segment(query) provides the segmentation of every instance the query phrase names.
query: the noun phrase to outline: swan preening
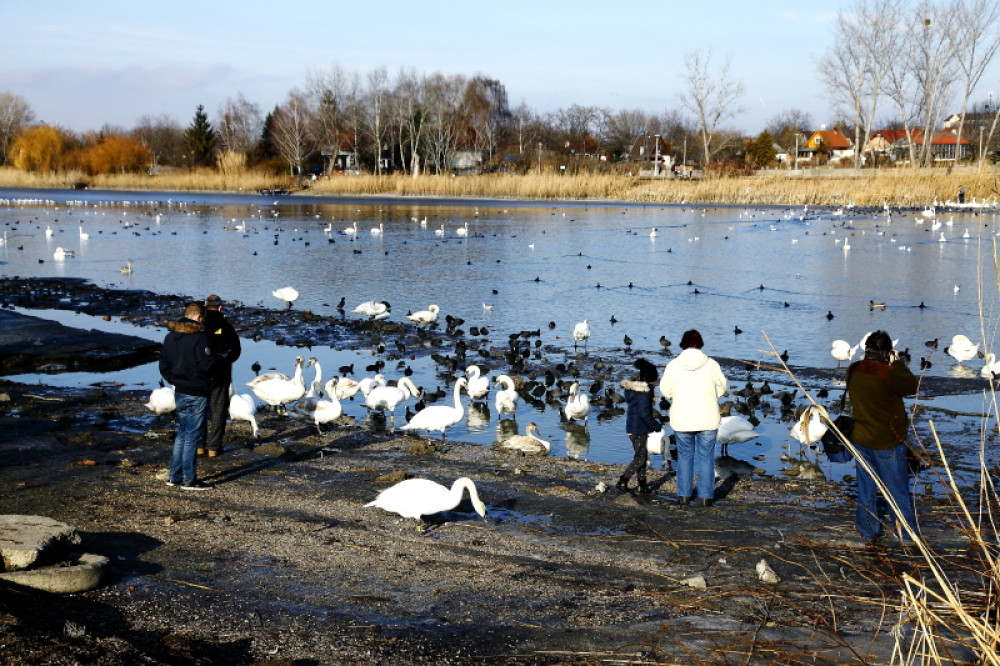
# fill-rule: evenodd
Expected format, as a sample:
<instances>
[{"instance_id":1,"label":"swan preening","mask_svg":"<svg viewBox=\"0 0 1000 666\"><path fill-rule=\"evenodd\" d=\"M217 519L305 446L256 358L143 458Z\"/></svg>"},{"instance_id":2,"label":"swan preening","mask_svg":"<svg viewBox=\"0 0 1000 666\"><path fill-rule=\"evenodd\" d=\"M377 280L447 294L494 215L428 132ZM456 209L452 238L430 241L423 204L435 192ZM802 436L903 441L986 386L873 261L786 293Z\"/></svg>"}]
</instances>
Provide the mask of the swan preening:
<instances>
[{"instance_id":1,"label":"swan preening","mask_svg":"<svg viewBox=\"0 0 1000 666\"><path fill-rule=\"evenodd\" d=\"M416 413L407 424L399 429L406 431L427 431L428 437L432 431L440 431L442 440L444 442L447 428L460 422L465 415L463 406L460 399L460 390L467 385L467 380L464 376L456 381L454 389L454 406L438 405L431 405Z\"/></svg>"},{"instance_id":2,"label":"swan preening","mask_svg":"<svg viewBox=\"0 0 1000 666\"><path fill-rule=\"evenodd\" d=\"M387 301L382 301L378 302L374 300L369 300L358 305L351 313L360 314L366 316L373 320L380 320L389 318L391 306Z\"/></svg>"},{"instance_id":3,"label":"swan preening","mask_svg":"<svg viewBox=\"0 0 1000 666\"><path fill-rule=\"evenodd\" d=\"M465 476L454 481L450 489L431 480L417 478L404 480L382 491L375 500L365 505L367 507L376 507L399 515L405 518L412 518L420 521L423 517L455 509L461 502L467 488L476 514L484 518L487 512L485 504L480 500L474 482Z\"/></svg>"},{"instance_id":4,"label":"swan preening","mask_svg":"<svg viewBox=\"0 0 1000 666\"><path fill-rule=\"evenodd\" d=\"M282 301L286 302L288 308L292 308L292 303L299 298L299 292L289 285L272 291L274 297Z\"/></svg>"},{"instance_id":5,"label":"swan preening","mask_svg":"<svg viewBox=\"0 0 1000 666\"><path fill-rule=\"evenodd\" d=\"M738 414L722 417L717 433L716 439L721 445L721 453L726 456L728 452L728 445L732 443L743 443L759 437L760 433L756 432L752 423Z\"/></svg>"},{"instance_id":6,"label":"swan preening","mask_svg":"<svg viewBox=\"0 0 1000 666\"><path fill-rule=\"evenodd\" d=\"M971 360L977 356L979 351L979 344L973 344L967 336L960 334L954 336L951 343L944 351L950 355L959 363Z\"/></svg>"},{"instance_id":7,"label":"swan preening","mask_svg":"<svg viewBox=\"0 0 1000 666\"><path fill-rule=\"evenodd\" d=\"M430 324L436 322L441 308L435 304L430 304L426 310L420 310L407 315L405 318L418 324Z\"/></svg>"},{"instance_id":8,"label":"swan preening","mask_svg":"<svg viewBox=\"0 0 1000 666\"><path fill-rule=\"evenodd\" d=\"M821 407L814 406L810 406L803 411L790 433L791 437L804 444L809 445L820 441L829 428L828 421L829 418L825 409Z\"/></svg>"},{"instance_id":9,"label":"swan preening","mask_svg":"<svg viewBox=\"0 0 1000 666\"><path fill-rule=\"evenodd\" d=\"M288 380L290 377L278 371L270 371L270 372L259 374L253 379L245 384L247 387L253 387L270 379L278 378ZM301 381L303 357L300 355L296 357L294 375L297 381Z\"/></svg>"},{"instance_id":10,"label":"swan preening","mask_svg":"<svg viewBox=\"0 0 1000 666\"><path fill-rule=\"evenodd\" d=\"M551 450L551 443L538 437L538 429L536 423L532 422L526 426L524 435L514 435L498 443L503 449L515 450L527 455L547 455Z\"/></svg>"},{"instance_id":11,"label":"swan preening","mask_svg":"<svg viewBox=\"0 0 1000 666\"><path fill-rule=\"evenodd\" d=\"M849 342L842 340L834 340L831 346L831 354L838 362L838 368L841 362L847 361L847 362L851 361L858 349L858 344L852 347Z\"/></svg>"},{"instance_id":12,"label":"swan preening","mask_svg":"<svg viewBox=\"0 0 1000 666\"><path fill-rule=\"evenodd\" d=\"M498 386L495 396L495 407L500 417L507 415L512 415L516 414L519 398L520 397L515 388L515 385L511 377L507 375L498 375L494 381Z\"/></svg>"}]
</instances>

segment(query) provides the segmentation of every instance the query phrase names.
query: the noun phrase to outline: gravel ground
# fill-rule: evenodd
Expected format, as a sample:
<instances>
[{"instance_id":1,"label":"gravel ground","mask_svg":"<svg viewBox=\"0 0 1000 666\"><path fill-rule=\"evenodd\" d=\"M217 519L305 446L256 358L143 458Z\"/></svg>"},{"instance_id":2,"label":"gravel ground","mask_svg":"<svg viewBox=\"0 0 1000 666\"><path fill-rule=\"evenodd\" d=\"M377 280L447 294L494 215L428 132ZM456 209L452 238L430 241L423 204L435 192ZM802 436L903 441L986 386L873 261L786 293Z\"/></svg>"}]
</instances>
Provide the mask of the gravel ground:
<instances>
[{"instance_id":1,"label":"gravel ground","mask_svg":"<svg viewBox=\"0 0 1000 666\"><path fill-rule=\"evenodd\" d=\"M142 406L148 395L106 387L68 390L1 382L0 494L3 513L45 515L78 527L85 552L107 555L114 565L104 588L60 598L5 587L0 597L0 651L6 664L249 664L692 663L886 663L901 574L925 572L926 563L895 548L863 548L850 525L851 501L840 488L822 482L759 477L719 481L715 508L677 507L672 474L662 469L651 473L653 495L620 494L612 489L621 467L573 460L516 456L494 448L392 435L374 424L344 420L328 433L272 414L262 416L263 445L253 447L246 424L230 424L222 457L199 461L199 475L216 485L208 492L188 492L164 485L174 421L149 414ZM462 475L473 478L489 511L485 520L474 513L468 500L419 529L417 521L363 505L403 477L425 477L448 485ZM920 499L923 532L937 548L959 553L962 538L946 526L947 509ZM763 558L782 580L774 585L759 580L755 567Z\"/></svg>"}]
</instances>

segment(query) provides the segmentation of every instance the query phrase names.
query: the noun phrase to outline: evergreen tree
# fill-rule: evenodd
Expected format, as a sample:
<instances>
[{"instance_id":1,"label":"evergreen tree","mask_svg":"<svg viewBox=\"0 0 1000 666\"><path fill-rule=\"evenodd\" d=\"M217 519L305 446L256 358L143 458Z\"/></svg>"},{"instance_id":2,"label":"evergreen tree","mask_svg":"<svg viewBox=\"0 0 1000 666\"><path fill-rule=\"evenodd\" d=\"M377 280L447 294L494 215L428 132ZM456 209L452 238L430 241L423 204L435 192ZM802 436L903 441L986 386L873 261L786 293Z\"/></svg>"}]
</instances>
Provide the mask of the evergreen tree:
<instances>
[{"instance_id":1,"label":"evergreen tree","mask_svg":"<svg viewBox=\"0 0 1000 666\"><path fill-rule=\"evenodd\" d=\"M212 166L214 162L214 156L217 140L215 132L210 123L202 105L198 105L192 124L185 132L185 145L192 159L192 166Z\"/></svg>"},{"instance_id":2,"label":"evergreen tree","mask_svg":"<svg viewBox=\"0 0 1000 666\"><path fill-rule=\"evenodd\" d=\"M264 121L263 126L257 148L258 161L262 161L277 158L279 154L274 142L275 121L275 117L278 107L273 111L268 113Z\"/></svg>"},{"instance_id":3,"label":"evergreen tree","mask_svg":"<svg viewBox=\"0 0 1000 666\"><path fill-rule=\"evenodd\" d=\"M763 130L757 138L749 143L746 150L746 161L751 167L756 169L768 166L776 160L776 153L772 136L767 130Z\"/></svg>"}]
</instances>

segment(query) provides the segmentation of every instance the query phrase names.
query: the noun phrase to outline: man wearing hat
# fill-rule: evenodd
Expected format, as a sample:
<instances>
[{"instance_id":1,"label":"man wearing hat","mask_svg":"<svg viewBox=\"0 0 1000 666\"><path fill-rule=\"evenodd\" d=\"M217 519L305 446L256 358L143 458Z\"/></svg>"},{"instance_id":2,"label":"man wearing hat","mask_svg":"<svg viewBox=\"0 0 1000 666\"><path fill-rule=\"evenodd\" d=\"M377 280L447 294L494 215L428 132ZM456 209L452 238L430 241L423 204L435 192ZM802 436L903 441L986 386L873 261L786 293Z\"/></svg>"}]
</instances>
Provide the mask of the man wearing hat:
<instances>
[{"instance_id":1,"label":"man wearing hat","mask_svg":"<svg viewBox=\"0 0 1000 666\"><path fill-rule=\"evenodd\" d=\"M212 371L212 387L209 402L209 422L206 439L208 457L215 457L221 453L230 397L230 388L232 381L232 365L241 356L241 345L239 336L221 312L223 302L219 296L213 294L205 300L206 311L204 321L205 330L213 352L217 359ZM197 454L202 455L206 454L206 449L198 449Z\"/></svg>"}]
</instances>

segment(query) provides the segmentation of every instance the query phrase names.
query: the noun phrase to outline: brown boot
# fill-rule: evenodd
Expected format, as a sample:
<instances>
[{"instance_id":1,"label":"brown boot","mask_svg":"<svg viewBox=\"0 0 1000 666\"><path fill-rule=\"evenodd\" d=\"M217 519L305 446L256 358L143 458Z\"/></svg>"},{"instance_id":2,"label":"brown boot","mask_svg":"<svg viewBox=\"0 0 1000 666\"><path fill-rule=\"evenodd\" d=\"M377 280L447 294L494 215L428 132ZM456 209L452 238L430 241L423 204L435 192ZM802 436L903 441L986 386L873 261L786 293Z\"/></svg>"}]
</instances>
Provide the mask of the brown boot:
<instances>
[{"instance_id":1,"label":"brown boot","mask_svg":"<svg viewBox=\"0 0 1000 666\"><path fill-rule=\"evenodd\" d=\"M206 450L203 448L198 448L196 451L196 455L199 456L203 456L206 454Z\"/></svg>"}]
</instances>

